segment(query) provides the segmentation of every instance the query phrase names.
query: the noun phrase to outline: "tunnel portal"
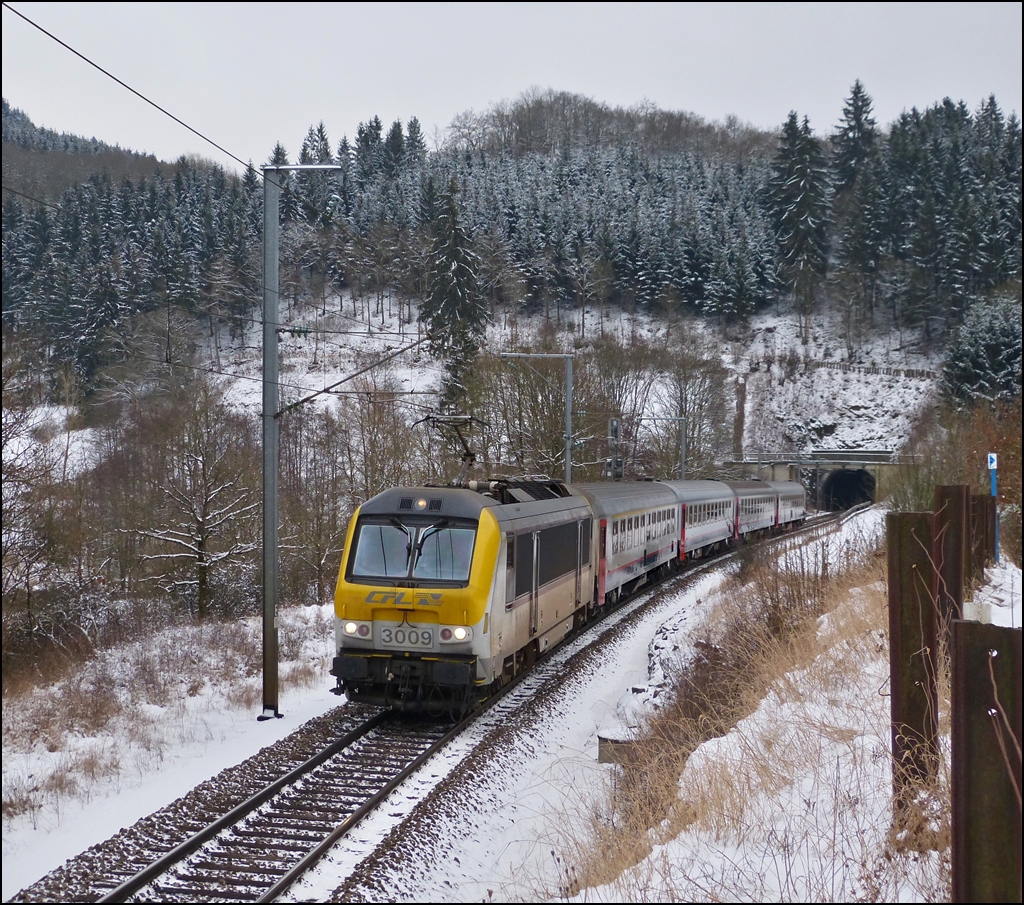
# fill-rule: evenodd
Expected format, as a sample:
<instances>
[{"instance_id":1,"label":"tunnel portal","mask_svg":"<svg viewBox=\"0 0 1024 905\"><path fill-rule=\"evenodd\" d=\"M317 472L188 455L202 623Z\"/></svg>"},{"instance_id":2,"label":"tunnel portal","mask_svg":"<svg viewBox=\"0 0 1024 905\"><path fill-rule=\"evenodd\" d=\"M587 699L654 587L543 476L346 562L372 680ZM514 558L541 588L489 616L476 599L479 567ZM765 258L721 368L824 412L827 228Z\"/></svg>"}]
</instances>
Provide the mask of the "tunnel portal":
<instances>
[{"instance_id":1,"label":"tunnel portal","mask_svg":"<svg viewBox=\"0 0 1024 905\"><path fill-rule=\"evenodd\" d=\"M828 511L843 511L862 503L875 501L876 478L865 469L844 469L829 472L822 484L821 499L822 508Z\"/></svg>"}]
</instances>

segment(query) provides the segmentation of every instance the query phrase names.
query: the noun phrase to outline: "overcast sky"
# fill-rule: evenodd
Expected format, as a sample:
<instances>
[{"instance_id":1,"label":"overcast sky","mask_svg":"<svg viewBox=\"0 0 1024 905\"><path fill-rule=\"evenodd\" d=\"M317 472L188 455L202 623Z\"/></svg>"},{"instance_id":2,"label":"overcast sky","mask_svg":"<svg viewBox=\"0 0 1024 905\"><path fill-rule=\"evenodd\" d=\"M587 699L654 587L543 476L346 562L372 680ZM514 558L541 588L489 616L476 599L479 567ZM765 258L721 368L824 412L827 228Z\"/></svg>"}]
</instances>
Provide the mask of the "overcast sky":
<instances>
[{"instance_id":1,"label":"overcast sky","mask_svg":"<svg viewBox=\"0 0 1024 905\"><path fill-rule=\"evenodd\" d=\"M322 120L335 147L344 133L353 140L358 123L378 115L385 125L417 115L429 140L458 113L513 99L532 86L575 92L612 106L628 106L647 101L665 110L686 110L714 121L733 115L756 126L775 130L794 109L820 134L834 128L853 81L859 77L874 100L875 117L882 126L913 106L923 108L947 96L975 108L992 92L1006 114L1022 111L1022 3L682 3L678 4L508 3L42 3L13 1L11 6L241 159L264 163L278 140L294 160L309 126ZM197 153L234 167L230 160L13 14L5 5L2 15L3 96L38 125L97 138L172 160L184 153Z\"/></svg>"}]
</instances>

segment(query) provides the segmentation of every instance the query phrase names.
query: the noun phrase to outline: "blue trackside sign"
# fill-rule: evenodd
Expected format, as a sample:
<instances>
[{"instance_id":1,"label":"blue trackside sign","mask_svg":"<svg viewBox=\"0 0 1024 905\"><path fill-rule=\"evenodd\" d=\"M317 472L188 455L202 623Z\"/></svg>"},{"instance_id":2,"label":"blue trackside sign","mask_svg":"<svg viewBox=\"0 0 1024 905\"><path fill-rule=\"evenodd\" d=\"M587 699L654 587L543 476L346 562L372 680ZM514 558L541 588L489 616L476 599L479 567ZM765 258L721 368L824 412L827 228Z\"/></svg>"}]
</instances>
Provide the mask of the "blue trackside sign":
<instances>
[{"instance_id":1,"label":"blue trackside sign","mask_svg":"<svg viewBox=\"0 0 1024 905\"><path fill-rule=\"evenodd\" d=\"M997 454L991 451L987 456L987 465L990 472L991 494L992 497L997 497ZM995 520L995 559L996 563L1000 563L999 546L999 540L1000 530L998 513Z\"/></svg>"}]
</instances>

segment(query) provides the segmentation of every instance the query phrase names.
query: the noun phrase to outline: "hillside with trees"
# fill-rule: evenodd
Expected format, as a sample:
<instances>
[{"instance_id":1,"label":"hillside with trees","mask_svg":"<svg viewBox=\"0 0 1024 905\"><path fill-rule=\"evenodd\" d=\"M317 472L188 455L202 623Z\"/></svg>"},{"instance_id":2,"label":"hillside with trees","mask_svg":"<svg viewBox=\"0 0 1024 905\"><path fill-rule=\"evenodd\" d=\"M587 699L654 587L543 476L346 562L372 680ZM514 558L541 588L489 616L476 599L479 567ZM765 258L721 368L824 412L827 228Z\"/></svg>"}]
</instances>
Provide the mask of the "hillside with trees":
<instances>
[{"instance_id":1,"label":"hillside with trees","mask_svg":"<svg viewBox=\"0 0 1024 905\"><path fill-rule=\"evenodd\" d=\"M4 188L19 193L26 200L35 199L57 201L69 189L87 181L92 174L106 172L115 183L127 178L142 180L162 169L172 173L175 167L161 164L154 156L112 146L95 138L86 138L36 126L23 111L11 107L5 97L2 102L2 134L3 150L2 171Z\"/></svg>"},{"instance_id":2,"label":"hillside with trees","mask_svg":"<svg viewBox=\"0 0 1024 905\"><path fill-rule=\"evenodd\" d=\"M776 136L654 109L615 110L574 95L535 92L479 115L458 116L443 147L429 154L417 119L385 127L379 116L360 125L355 140L332 143L322 124L311 126L295 159L301 163L338 163L340 173L290 175L283 208L283 284L293 300L315 295L318 302L343 290L423 299L430 291L432 251L445 191L454 184L459 223L472 253L478 294L489 310L538 311L560 323L581 324L583 307L601 305L664 316L695 315L730 324L790 296L807 315L825 298L841 298L848 318L848 354L855 355L858 336L875 326L921 326L927 338L942 342L961 324L974 301L1019 283L1021 262L1021 126L990 98L975 111L947 99L923 111L910 110L884 130L872 120L870 96L858 81L832 134L819 136L795 110ZM3 212L3 325L36 341L41 366L50 374L72 365L87 388L119 352L104 352L104 336L137 315L167 309L237 328L257 304L261 186L254 168L237 178L214 165L182 158L170 173L118 178L101 168L47 207L5 192ZM55 150L91 161L109 152L101 145L39 130L4 102L4 152L16 147L39 157ZM278 143L269 162L288 163L288 151Z\"/></svg>"},{"instance_id":3,"label":"hillside with trees","mask_svg":"<svg viewBox=\"0 0 1024 905\"><path fill-rule=\"evenodd\" d=\"M795 110L775 135L650 108L614 109L574 95L540 91L455 121L442 148L429 152L419 123L370 119L335 145L322 124L311 125L294 160L339 164L338 174L291 173L282 201L281 306L285 323L312 324L310 371L364 372L329 406L282 418L282 589L289 601L327 600L347 518L357 503L392 484L453 478L452 442L413 427L436 409L472 413L480 422L477 451L484 468L524 474L562 472L564 399L558 362L509 369L500 350L566 352L577 355L573 441L580 479L603 477L608 417L621 417L627 477L669 474L679 461L677 418L686 419L690 476L712 476L744 443L735 389L711 330L739 331L752 315L785 307L799 312L805 344L813 316L825 307L840 313L844 336L834 364L854 366L876 331L905 331L933 352L951 344L946 396L967 411L980 400L1018 407L1020 398L1021 125L991 98L975 109L947 100L879 128L866 89L856 83L831 134L817 134ZM41 651L100 641L139 601L159 600L171 619L234 615L256 606L259 420L228 397L259 309L263 187L252 165L239 177L198 158L116 176L104 163L111 154L148 167L150 162L94 141L42 131L4 102L4 160L14 148L41 168L70 156L95 170L58 195L5 191L3 203L4 670L24 668ZM425 384L441 393L412 403L394 370L368 368L381 348L354 353L337 335L375 330L391 344L429 331L429 353L414 362ZM657 335L605 329L624 315L640 315L663 325ZM792 377L802 357L779 348L779 385ZM50 442L70 424L87 448ZM44 403L64 419L58 428L36 416ZM294 158L278 143L269 160L281 165ZM505 347L489 348L487 335L501 327Z\"/></svg>"}]
</instances>

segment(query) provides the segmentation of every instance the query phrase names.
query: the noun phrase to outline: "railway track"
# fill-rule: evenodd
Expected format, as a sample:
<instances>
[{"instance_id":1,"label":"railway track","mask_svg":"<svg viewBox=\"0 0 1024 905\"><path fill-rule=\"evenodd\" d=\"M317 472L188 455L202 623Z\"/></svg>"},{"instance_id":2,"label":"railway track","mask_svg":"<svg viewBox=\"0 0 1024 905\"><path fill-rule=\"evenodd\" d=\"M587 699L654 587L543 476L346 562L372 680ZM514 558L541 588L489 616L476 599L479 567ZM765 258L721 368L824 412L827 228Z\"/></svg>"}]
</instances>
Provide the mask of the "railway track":
<instances>
[{"instance_id":1,"label":"railway track","mask_svg":"<svg viewBox=\"0 0 1024 905\"><path fill-rule=\"evenodd\" d=\"M228 812L196 830L194 834L98 898L99 902L209 902L268 902L282 894L345 833L354 826L461 727L412 721L382 711L349 731L344 736Z\"/></svg>"}]
</instances>

